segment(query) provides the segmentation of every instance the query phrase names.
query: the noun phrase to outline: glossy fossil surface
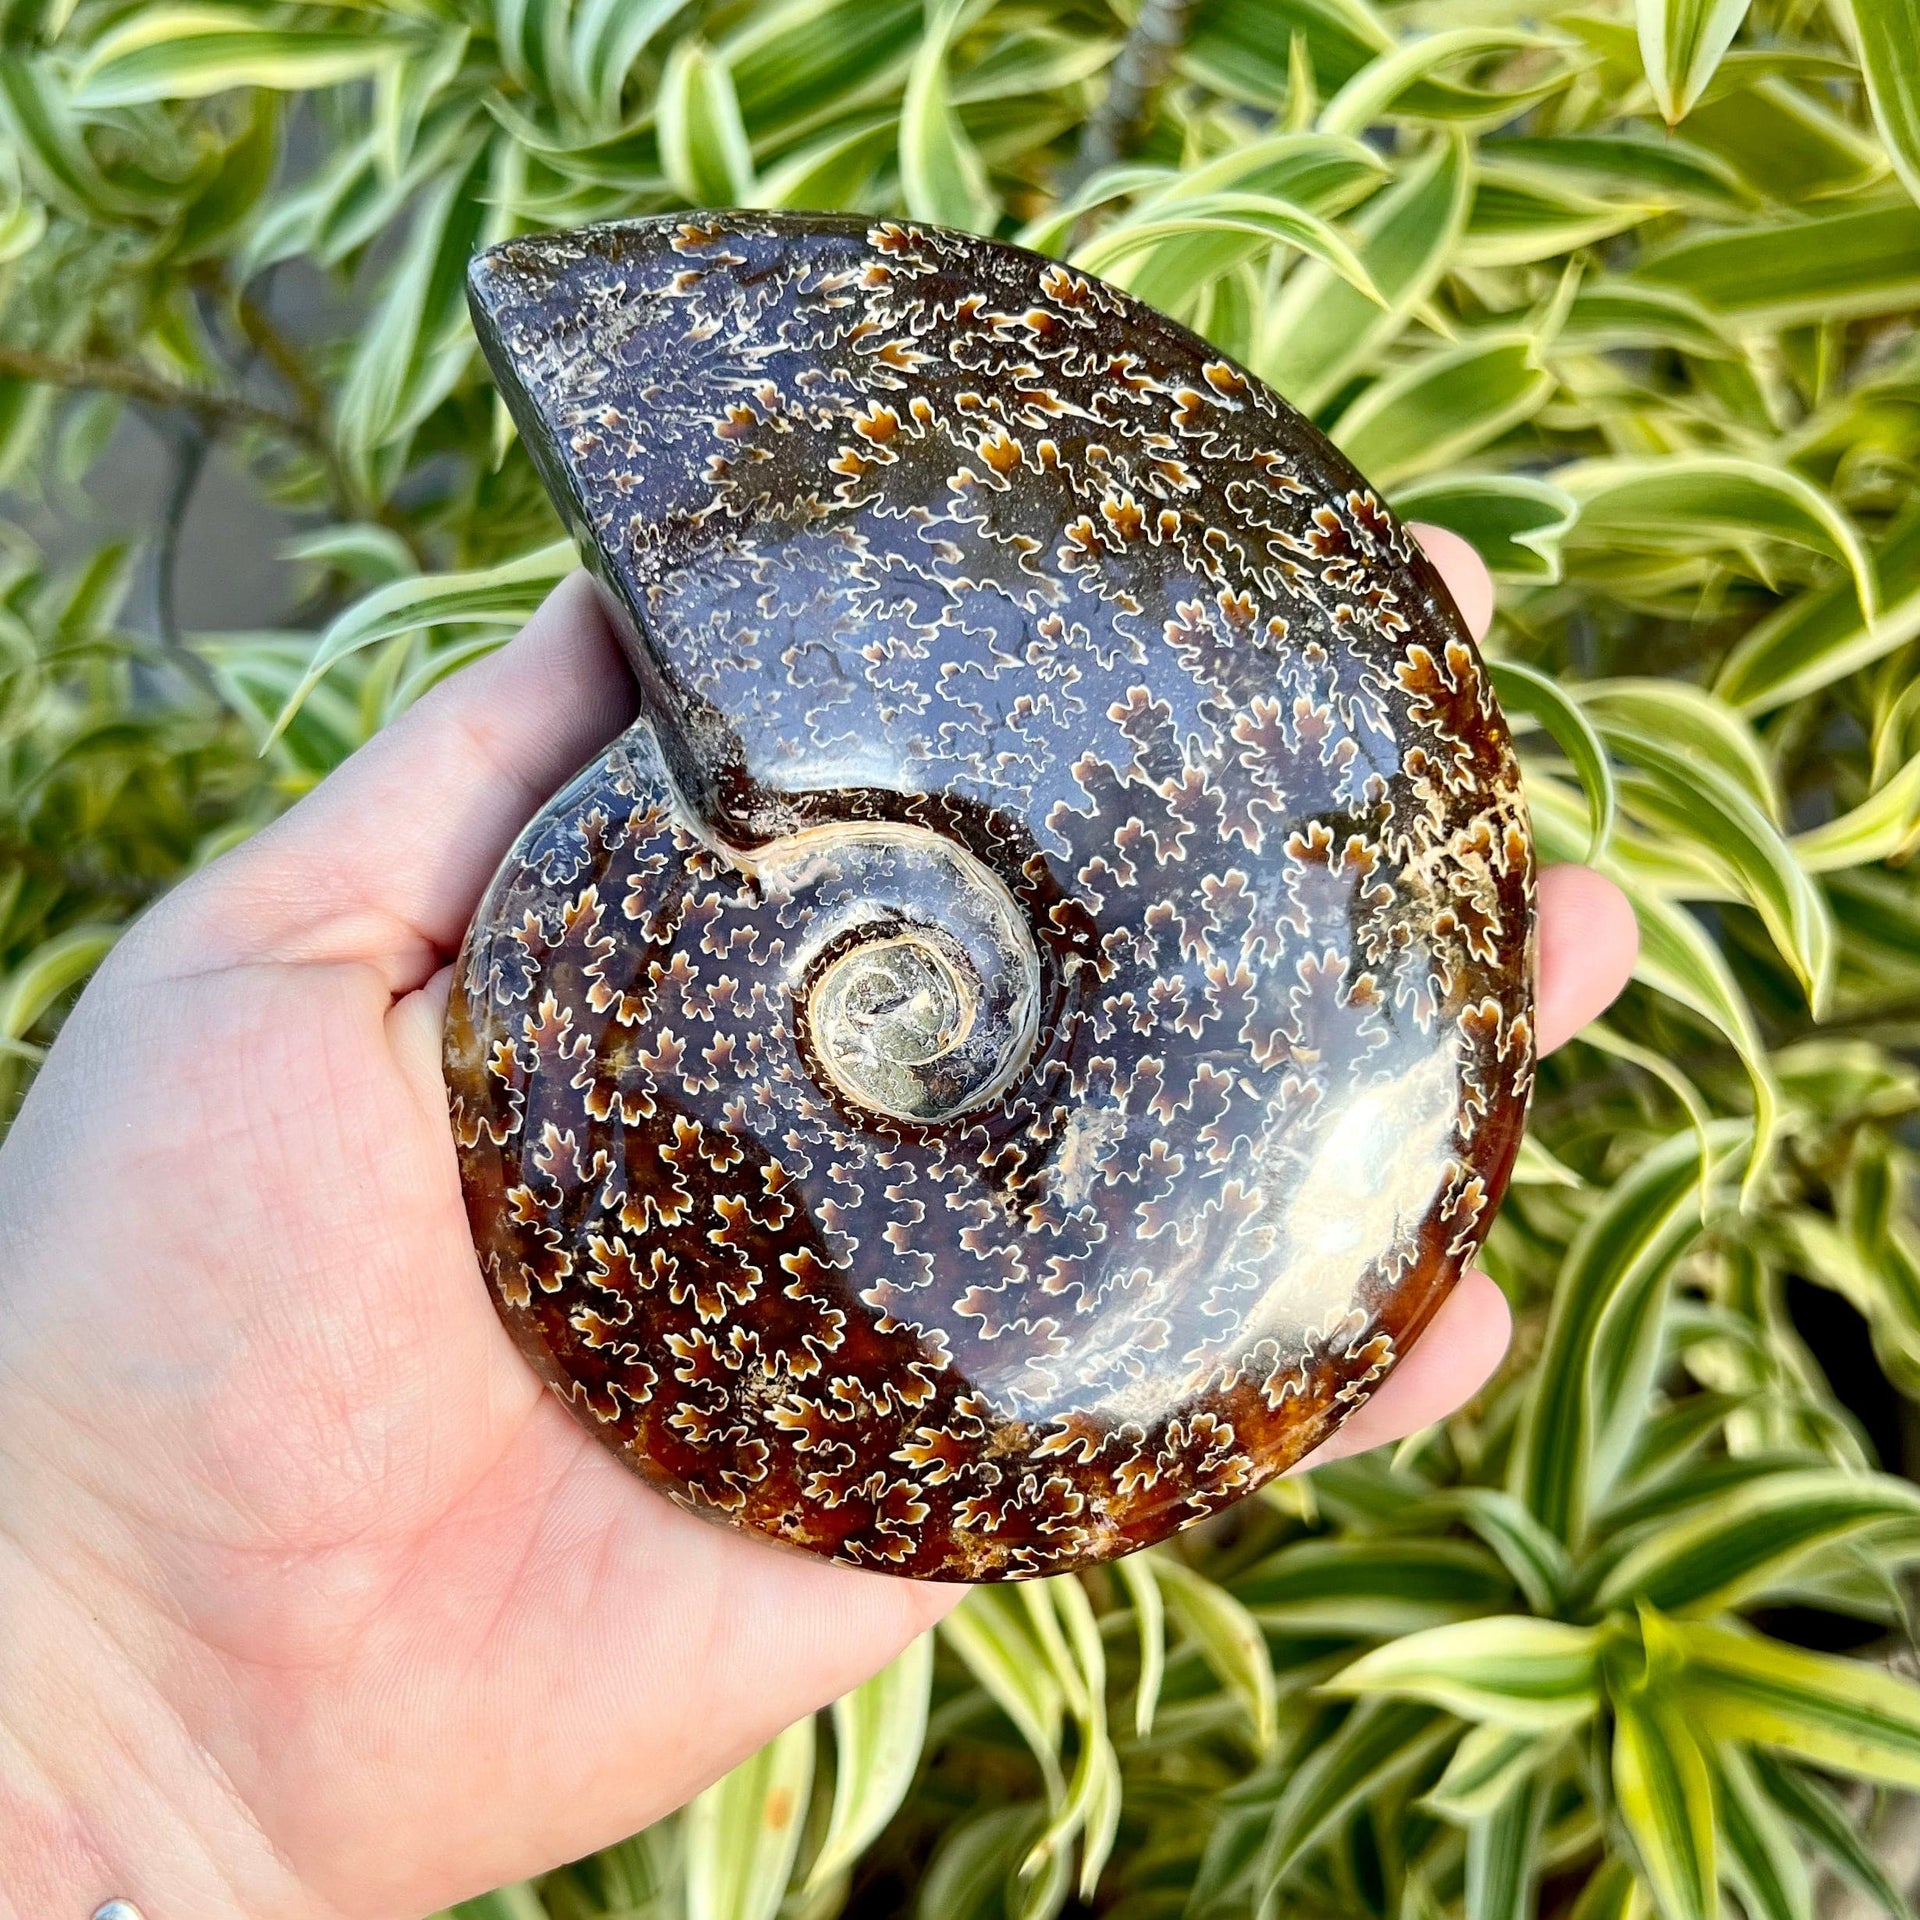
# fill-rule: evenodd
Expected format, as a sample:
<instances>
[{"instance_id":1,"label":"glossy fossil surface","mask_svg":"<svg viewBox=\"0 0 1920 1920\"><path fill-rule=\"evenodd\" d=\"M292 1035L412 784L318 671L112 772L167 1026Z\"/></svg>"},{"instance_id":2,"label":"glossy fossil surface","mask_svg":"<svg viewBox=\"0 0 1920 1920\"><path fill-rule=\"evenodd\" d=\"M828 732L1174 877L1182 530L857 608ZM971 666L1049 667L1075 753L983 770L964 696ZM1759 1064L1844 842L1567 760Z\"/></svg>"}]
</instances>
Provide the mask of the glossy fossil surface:
<instances>
[{"instance_id":1,"label":"glossy fossil surface","mask_svg":"<svg viewBox=\"0 0 1920 1920\"><path fill-rule=\"evenodd\" d=\"M470 287L483 342L526 441L611 595L641 687L643 718L530 825L481 905L451 1001L446 1060L470 1217L486 1275L520 1348L592 1431L674 1500L854 1564L950 1579L1031 1576L1126 1551L1222 1508L1315 1446L1387 1373L1479 1245L1512 1165L1531 1077L1532 854L1508 739L1477 657L1432 570L1361 478L1283 402L1189 334L1100 283L1021 251L913 225L732 213L630 223L511 242L476 261Z\"/></svg>"}]
</instances>

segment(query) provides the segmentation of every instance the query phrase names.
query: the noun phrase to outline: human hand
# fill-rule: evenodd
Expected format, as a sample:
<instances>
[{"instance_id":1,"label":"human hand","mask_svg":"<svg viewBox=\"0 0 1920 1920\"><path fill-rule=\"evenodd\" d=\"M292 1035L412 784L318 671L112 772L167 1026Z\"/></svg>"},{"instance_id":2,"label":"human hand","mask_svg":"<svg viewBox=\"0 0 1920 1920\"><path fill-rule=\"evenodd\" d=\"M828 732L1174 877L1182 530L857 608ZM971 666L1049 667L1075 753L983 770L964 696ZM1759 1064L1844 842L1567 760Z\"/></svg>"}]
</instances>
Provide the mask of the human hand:
<instances>
[{"instance_id":1,"label":"human hand","mask_svg":"<svg viewBox=\"0 0 1920 1920\"><path fill-rule=\"evenodd\" d=\"M865 1678L959 1596L784 1554L689 1517L645 1490L543 1391L496 1319L469 1242L438 1064L448 962L485 880L525 819L629 717L629 679L582 577L560 587L515 644L430 695L274 826L181 886L126 937L69 1020L0 1158L0 1917L80 1920L112 1892L139 1900L152 1920L401 1920L591 1850L664 1814L791 1721ZM1459 1285L1408 1360L1322 1455L1387 1441L1430 1422L1475 1390L1505 1344L1505 1303L1478 1277ZM1632 916L1598 876L1565 867L1543 876L1540 1031L1550 1046L1605 1006L1632 962ZM1491 612L1491 583L1463 542L1425 535L1476 633Z\"/></svg>"}]
</instances>

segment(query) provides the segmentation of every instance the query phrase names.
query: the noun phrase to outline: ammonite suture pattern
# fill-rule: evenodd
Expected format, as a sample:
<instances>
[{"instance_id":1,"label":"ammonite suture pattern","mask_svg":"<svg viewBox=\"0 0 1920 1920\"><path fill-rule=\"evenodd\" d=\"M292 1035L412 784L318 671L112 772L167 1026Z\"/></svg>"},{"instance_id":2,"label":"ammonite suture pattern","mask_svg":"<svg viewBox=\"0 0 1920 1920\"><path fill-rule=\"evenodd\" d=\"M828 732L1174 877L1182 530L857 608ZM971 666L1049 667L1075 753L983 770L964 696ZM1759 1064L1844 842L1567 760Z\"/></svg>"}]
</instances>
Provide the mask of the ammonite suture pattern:
<instances>
[{"instance_id":1,"label":"ammonite suture pattern","mask_svg":"<svg viewBox=\"0 0 1920 1920\"><path fill-rule=\"evenodd\" d=\"M1123 1553L1224 1508L1322 1441L1404 1353L1485 1236L1517 1149L1532 1072L1532 851L1509 741L1477 656L1432 568L1359 475L1283 401L1189 333L1100 282L1019 249L908 223L732 212L646 220L511 241L476 260L469 284L483 345L525 440L605 590L640 685L641 719L530 824L482 902L451 997L445 1062L468 1206L484 1272L520 1349L587 1427L668 1497L701 1513L852 1564L942 1580L1033 1577Z\"/></svg>"}]
</instances>

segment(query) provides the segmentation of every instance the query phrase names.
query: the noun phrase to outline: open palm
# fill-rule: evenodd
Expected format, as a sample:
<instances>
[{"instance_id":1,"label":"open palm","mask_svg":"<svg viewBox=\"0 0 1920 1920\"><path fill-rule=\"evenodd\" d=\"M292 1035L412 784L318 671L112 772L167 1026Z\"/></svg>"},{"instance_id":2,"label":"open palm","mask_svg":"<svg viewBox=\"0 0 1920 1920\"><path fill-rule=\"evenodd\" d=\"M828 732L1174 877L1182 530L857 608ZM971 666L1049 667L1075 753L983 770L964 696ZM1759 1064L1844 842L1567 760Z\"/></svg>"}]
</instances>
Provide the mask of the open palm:
<instances>
[{"instance_id":1,"label":"open palm","mask_svg":"<svg viewBox=\"0 0 1920 1920\"><path fill-rule=\"evenodd\" d=\"M496 1321L469 1242L438 1064L447 964L486 878L527 816L628 719L628 678L583 579L576 576L508 649L430 695L275 826L178 889L123 942L70 1019L0 1158L0 1541L12 1542L17 1617L60 1610L61 1678L0 1650L0 1721L71 1717L77 1674L96 1672L88 1702L132 1778L96 1758L78 1786L98 1871L161 1916L236 1914L401 1919L590 1850L666 1812L784 1725L872 1672L957 1596L784 1554L688 1517L643 1489L543 1391ZM1624 980L1634 941L1625 903L1596 875L1560 868L1544 879L1541 1030L1550 1045L1600 1009ZM1473 1391L1505 1346L1506 1309L1489 1281L1469 1279L1390 1383L1332 1445L1345 1452L1421 1427ZM1441 536L1430 543L1471 620L1484 627L1490 589L1467 550Z\"/></svg>"}]
</instances>

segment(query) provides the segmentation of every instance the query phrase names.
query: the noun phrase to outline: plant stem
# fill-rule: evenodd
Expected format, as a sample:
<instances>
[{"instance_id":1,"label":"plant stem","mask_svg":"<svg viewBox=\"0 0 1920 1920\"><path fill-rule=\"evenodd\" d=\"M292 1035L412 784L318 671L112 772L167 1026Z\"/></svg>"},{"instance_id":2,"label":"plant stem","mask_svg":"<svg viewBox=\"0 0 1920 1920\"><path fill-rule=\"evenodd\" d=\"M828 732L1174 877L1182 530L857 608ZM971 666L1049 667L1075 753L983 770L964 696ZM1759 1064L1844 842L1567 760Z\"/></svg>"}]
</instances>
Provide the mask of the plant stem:
<instances>
[{"instance_id":1,"label":"plant stem","mask_svg":"<svg viewBox=\"0 0 1920 1920\"><path fill-rule=\"evenodd\" d=\"M1139 13L1111 67L1105 96L1084 129L1079 149L1064 184L1069 192L1102 169L1125 157L1143 130L1152 98L1165 80L1191 26L1195 0L1142 0Z\"/></svg>"},{"instance_id":2,"label":"plant stem","mask_svg":"<svg viewBox=\"0 0 1920 1920\"><path fill-rule=\"evenodd\" d=\"M24 379L71 389L113 392L159 407L177 408L211 423L255 427L311 444L315 435L308 423L239 396L210 393L176 383L141 366L84 356L59 356L0 343L0 376Z\"/></svg>"}]
</instances>

